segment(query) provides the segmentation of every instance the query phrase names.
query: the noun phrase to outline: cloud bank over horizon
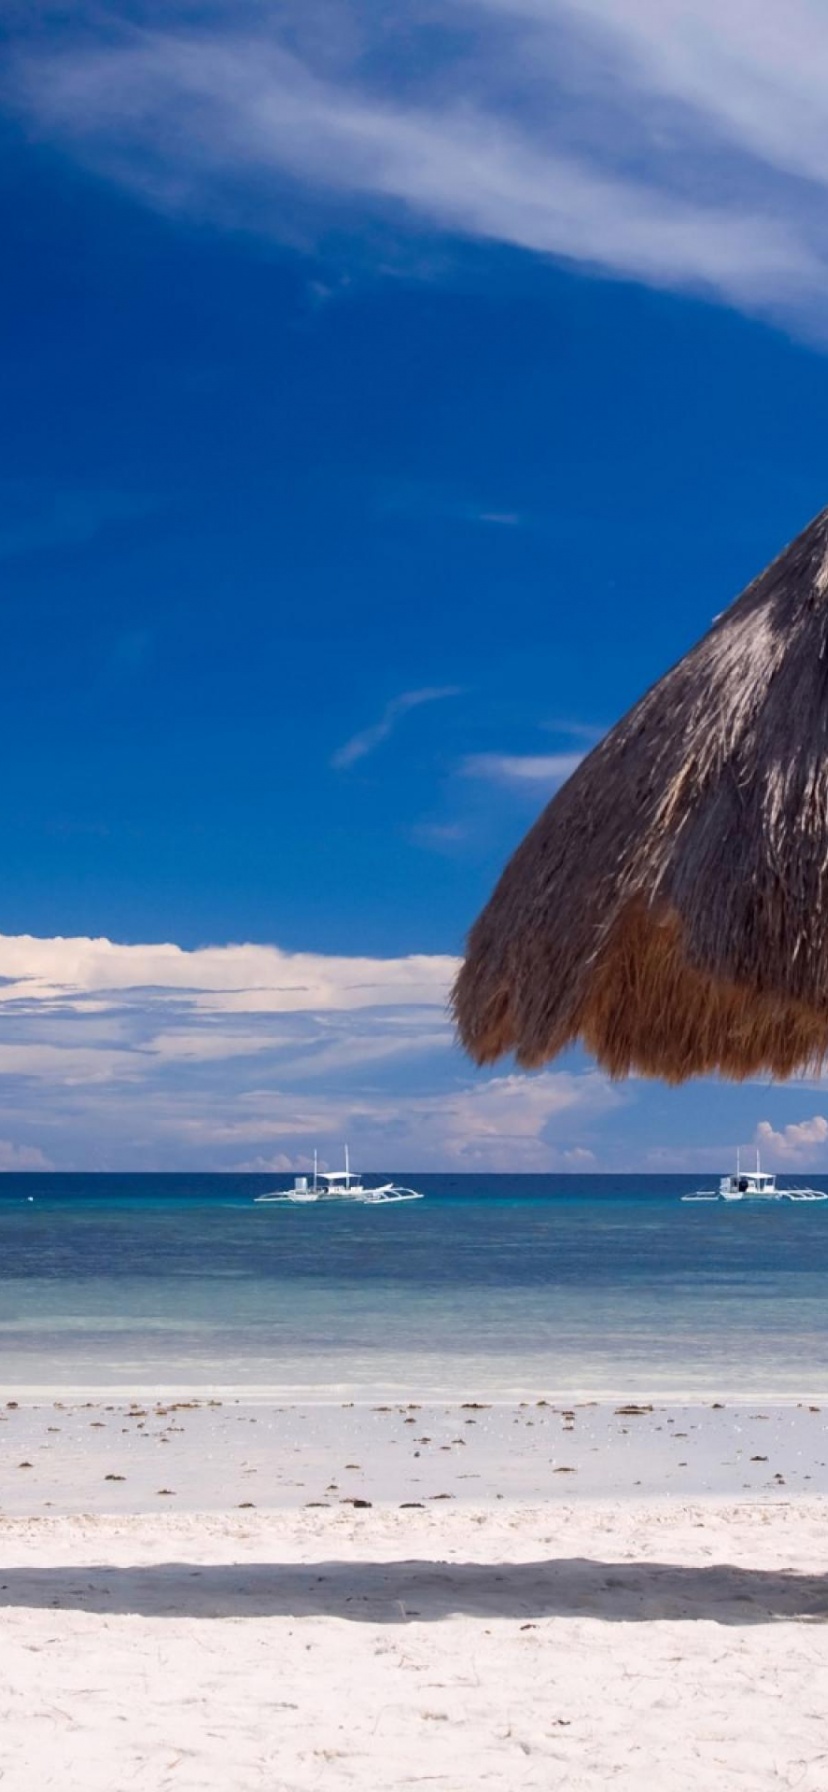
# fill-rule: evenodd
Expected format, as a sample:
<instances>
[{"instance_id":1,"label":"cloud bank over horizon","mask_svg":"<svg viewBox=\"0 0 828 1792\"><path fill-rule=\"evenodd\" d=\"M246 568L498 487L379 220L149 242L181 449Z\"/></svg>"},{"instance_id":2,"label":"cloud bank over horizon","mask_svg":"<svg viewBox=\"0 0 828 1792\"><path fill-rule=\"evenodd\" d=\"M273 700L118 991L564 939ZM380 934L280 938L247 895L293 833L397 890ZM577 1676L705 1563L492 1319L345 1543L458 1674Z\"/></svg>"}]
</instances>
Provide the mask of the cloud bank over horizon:
<instances>
[{"instance_id":1,"label":"cloud bank over horizon","mask_svg":"<svg viewBox=\"0 0 828 1792\"><path fill-rule=\"evenodd\" d=\"M813 0L791 0L783 15L766 3L722 11L709 0L584 0L457 0L437 10L425 0L407 0L391 15L352 0L350 7L309 6L298 20L218 4L203 12L151 6L101 15L81 7L46 36L20 31L3 89L7 106L33 133L156 207L311 250L383 226L383 266L395 265L390 230L409 240L428 235L501 244L623 278L704 295L754 313L799 319L807 331L822 331L821 298L828 258L825 193L828 182L828 101L821 76L828 39L828 21Z\"/></svg>"},{"instance_id":2,"label":"cloud bank over horizon","mask_svg":"<svg viewBox=\"0 0 828 1792\"><path fill-rule=\"evenodd\" d=\"M267 945L233 945L186 951L174 944L123 945L107 940L0 936L0 1169L287 1169L304 1166L316 1145L324 1163L337 1164L347 1137L363 1169L541 1170L591 1167L591 1126L623 1101L605 1078L592 1070L476 1075L456 1051L446 1004L457 961L444 955L375 959L286 952Z\"/></svg>"}]
</instances>

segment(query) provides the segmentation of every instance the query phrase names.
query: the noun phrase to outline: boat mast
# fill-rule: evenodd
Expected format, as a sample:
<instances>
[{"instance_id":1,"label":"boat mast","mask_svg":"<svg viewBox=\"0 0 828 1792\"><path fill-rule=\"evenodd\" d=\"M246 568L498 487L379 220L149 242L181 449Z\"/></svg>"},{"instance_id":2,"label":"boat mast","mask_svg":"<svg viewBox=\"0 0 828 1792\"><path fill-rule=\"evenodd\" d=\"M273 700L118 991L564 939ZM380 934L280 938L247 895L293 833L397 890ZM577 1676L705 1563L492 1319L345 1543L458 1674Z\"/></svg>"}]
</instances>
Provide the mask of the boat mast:
<instances>
[{"instance_id":1,"label":"boat mast","mask_svg":"<svg viewBox=\"0 0 828 1792\"><path fill-rule=\"evenodd\" d=\"M350 1179L349 1160L349 1148L347 1142L345 1145L345 1171L346 1187L348 1184Z\"/></svg>"},{"instance_id":2,"label":"boat mast","mask_svg":"<svg viewBox=\"0 0 828 1792\"><path fill-rule=\"evenodd\" d=\"M313 1188L316 1193L317 1190L318 1157L318 1152L317 1148L314 1148L313 1181Z\"/></svg>"}]
</instances>

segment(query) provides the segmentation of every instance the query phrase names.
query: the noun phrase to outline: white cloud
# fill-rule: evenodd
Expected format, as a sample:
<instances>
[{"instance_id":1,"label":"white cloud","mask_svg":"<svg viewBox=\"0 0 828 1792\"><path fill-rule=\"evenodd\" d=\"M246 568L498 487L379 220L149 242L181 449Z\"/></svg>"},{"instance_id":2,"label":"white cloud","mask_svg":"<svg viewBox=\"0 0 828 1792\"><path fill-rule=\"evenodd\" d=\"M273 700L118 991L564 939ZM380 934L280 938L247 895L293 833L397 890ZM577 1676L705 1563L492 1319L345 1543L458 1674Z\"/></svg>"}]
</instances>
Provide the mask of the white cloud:
<instances>
[{"instance_id":1,"label":"white cloud","mask_svg":"<svg viewBox=\"0 0 828 1792\"><path fill-rule=\"evenodd\" d=\"M485 779L503 785L528 785L541 787L551 792L560 787L572 774L585 756L578 753L564 753L541 755L508 755L493 753L469 755L461 764L461 772L466 776Z\"/></svg>"},{"instance_id":2,"label":"white cloud","mask_svg":"<svg viewBox=\"0 0 828 1792\"><path fill-rule=\"evenodd\" d=\"M754 1139L771 1164L809 1164L815 1167L828 1159L828 1118L818 1114L807 1120L788 1124L776 1131L768 1120L758 1122Z\"/></svg>"},{"instance_id":3,"label":"white cloud","mask_svg":"<svg viewBox=\"0 0 828 1792\"><path fill-rule=\"evenodd\" d=\"M364 1168L546 1169L584 1167L592 1162L592 1130L622 1099L599 1074L477 1075L458 1057L447 1013L447 995L457 961L446 956L364 960L286 953L272 946L226 946L187 952L175 945L121 945L111 941L0 936L0 1104L15 1143L0 1147L0 1168L47 1168L46 1155L61 1168L230 1168L242 1163L291 1168L317 1146L336 1162L346 1137Z\"/></svg>"},{"instance_id":4,"label":"white cloud","mask_svg":"<svg viewBox=\"0 0 828 1792\"><path fill-rule=\"evenodd\" d=\"M402 693L390 701L377 722L354 736L333 754L331 761L333 768L341 770L347 769L373 752L391 735L399 721L409 712L425 704L462 694L459 687L449 686L445 687L430 687Z\"/></svg>"},{"instance_id":5,"label":"white cloud","mask_svg":"<svg viewBox=\"0 0 828 1792\"><path fill-rule=\"evenodd\" d=\"M444 1159L460 1170L549 1170L584 1165L584 1151L590 1163L595 1159L587 1147L568 1143L573 1122L576 1128L622 1104L622 1097L606 1078L593 1072L578 1075L547 1071L531 1076L516 1074L494 1077L449 1094L414 1104L412 1135L419 1127Z\"/></svg>"},{"instance_id":6,"label":"white cloud","mask_svg":"<svg viewBox=\"0 0 828 1792\"><path fill-rule=\"evenodd\" d=\"M457 962L447 957L418 955L394 959L352 958L285 952L274 946L245 944L185 950L175 944L127 945L101 939L0 935L0 1007L23 1002L76 1004L88 997L153 989L159 1006L165 999L188 1000L194 1008L251 1013L295 1013L393 1005L443 1005Z\"/></svg>"},{"instance_id":7,"label":"white cloud","mask_svg":"<svg viewBox=\"0 0 828 1792\"><path fill-rule=\"evenodd\" d=\"M435 230L506 243L652 283L700 289L751 309L821 300L828 247L824 217L828 104L822 76L828 38L826 14L807 0L795 0L783 11L742 1L724 10L705 0L554 0L468 0L433 19L405 0L391 19L353 8L352 30L307 43L303 59L279 35L279 13L246 36L230 6L195 24L190 9L169 9L167 30L120 28L110 12L103 34L91 11L59 50L31 41L21 49L6 85L7 97L35 131L162 207L184 209L262 233L307 241L328 227L378 208L400 229ZM405 83L395 73L395 47L406 66ZM416 53L419 29L429 32L422 56Z\"/></svg>"}]
</instances>

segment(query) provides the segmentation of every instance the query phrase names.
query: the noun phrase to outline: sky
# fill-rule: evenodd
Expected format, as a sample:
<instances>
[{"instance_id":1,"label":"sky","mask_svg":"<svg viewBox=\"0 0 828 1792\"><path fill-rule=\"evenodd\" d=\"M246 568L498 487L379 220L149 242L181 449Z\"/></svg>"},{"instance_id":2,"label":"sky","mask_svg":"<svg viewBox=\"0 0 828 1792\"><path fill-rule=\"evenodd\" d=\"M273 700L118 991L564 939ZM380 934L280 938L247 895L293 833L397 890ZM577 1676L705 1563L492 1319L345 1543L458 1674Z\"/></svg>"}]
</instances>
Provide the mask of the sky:
<instances>
[{"instance_id":1,"label":"sky","mask_svg":"<svg viewBox=\"0 0 828 1792\"><path fill-rule=\"evenodd\" d=\"M828 1169L828 1087L612 1083L578 1051L530 1077L505 1063L478 1073L453 1041L446 999L467 931L513 847L583 754L828 499L828 18L816 0L730 0L341 0L150 0L61 8L10 0L0 81L0 581L3 635L0 951L0 1168L278 1170L340 1161L343 1140L364 1170L727 1170L737 1144L760 1143L767 1164Z\"/></svg>"}]
</instances>

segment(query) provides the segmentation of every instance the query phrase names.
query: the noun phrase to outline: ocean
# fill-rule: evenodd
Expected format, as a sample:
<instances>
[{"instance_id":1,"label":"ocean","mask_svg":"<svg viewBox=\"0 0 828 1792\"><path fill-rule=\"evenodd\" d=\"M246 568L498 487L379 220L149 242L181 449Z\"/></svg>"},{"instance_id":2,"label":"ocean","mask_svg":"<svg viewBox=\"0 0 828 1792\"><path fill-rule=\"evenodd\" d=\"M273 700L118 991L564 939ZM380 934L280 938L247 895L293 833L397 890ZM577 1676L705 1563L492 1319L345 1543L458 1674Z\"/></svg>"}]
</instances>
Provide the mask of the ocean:
<instances>
[{"instance_id":1,"label":"ocean","mask_svg":"<svg viewBox=\"0 0 828 1792\"><path fill-rule=\"evenodd\" d=\"M254 1206L254 1197L287 1178L241 1175L4 1175L0 1181L0 1344L4 1390L188 1389L324 1400L393 1396L519 1398L546 1394L828 1397L828 1204L682 1204L680 1197L708 1179L692 1176L418 1176L395 1173L424 1191L424 1201L390 1206Z\"/></svg>"}]
</instances>

